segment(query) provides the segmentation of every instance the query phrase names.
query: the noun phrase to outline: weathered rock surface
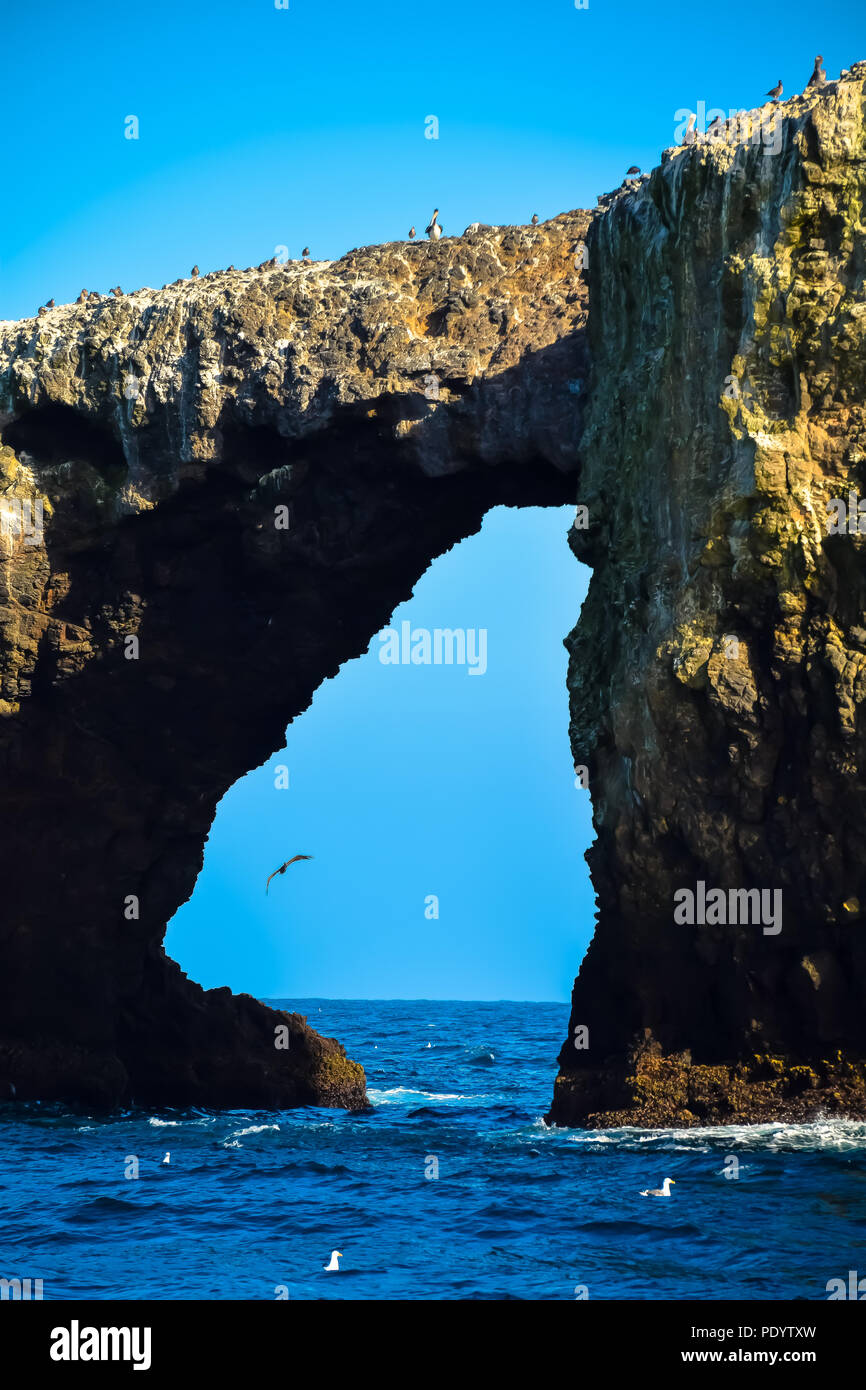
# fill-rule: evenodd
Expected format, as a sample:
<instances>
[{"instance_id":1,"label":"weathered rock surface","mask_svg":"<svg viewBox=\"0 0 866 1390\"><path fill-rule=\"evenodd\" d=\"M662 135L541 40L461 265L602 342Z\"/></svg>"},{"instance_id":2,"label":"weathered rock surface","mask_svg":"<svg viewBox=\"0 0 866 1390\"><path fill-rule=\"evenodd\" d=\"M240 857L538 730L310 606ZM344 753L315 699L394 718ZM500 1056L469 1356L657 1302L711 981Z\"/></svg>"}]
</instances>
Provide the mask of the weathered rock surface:
<instances>
[{"instance_id":1,"label":"weathered rock surface","mask_svg":"<svg viewBox=\"0 0 866 1390\"><path fill-rule=\"evenodd\" d=\"M828 535L828 502L866 492L866 63L841 82L783 105L780 150L743 143L694 146L674 153L637 191L615 200L590 230L590 381L579 496L589 509L589 530L572 532L573 549L595 570L579 624L569 639L572 744L576 763L588 765L597 839L588 855L599 904L597 930L575 986L569 1038L563 1048L551 1115L557 1123L666 1125L815 1116L819 1111L866 1114L866 718L866 534ZM674 894L702 882L710 888L781 890L783 922L777 934L759 925L679 925L674 920Z\"/></svg>"},{"instance_id":2,"label":"weathered rock surface","mask_svg":"<svg viewBox=\"0 0 866 1390\"><path fill-rule=\"evenodd\" d=\"M3 821L0 843L0 1095L87 1101L250 1106L365 1103L364 1071L298 1017L189 982L161 948L166 922L192 891L217 803L233 781L283 746L286 722L306 708L320 682L364 650L434 557L477 529L489 506L573 501L584 359L585 284L574 262L590 216L575 212L536 228L487 228L433 245L394 244L353 252L337 263L215 273L177 286L51 310L37 320L0 324L0 757ZM275 1028L289 1022L290 1049L275 1049Z\"/></svg>"},{"instance_id":3,"label":"weathered rock surface","mask_svg":"<svg viewBox=\"0 0 866 1390\"><path fill-rule=\"evenodd\" d=\"M0 758L3 771L0 1084L26 1097L216 1104L364 1103L363 1072L293 1015L288 1053L272 1046L281 1016L250 999L194 987L161 950L165 922L192 890L216 803L230 784L282 745L285 723L307 706L318 683L366 647L433 558L476 528L491 505L581 502L590 527L571 532L573 551L595 571L580 622L569 640L572 753L588 769L598 837L588 856L599 901L598 929L578 978L550 1116L559 1123L656 1125L812 1116L823 1111L866 1115L866 726L866 533L828 535L828 503L866 491L866 63L842 81L780 107L780 144L707 142L670 152L650 177L538 228L481 228L434 245L368 247L334 264L229 272L0 327L0 501L44 504L44 535L6 534L0 571ZM716 890L781 894L781 921L677 923L676 894ZM577 259L588 236L591 310Z\"/></svg>"}]
</instances>

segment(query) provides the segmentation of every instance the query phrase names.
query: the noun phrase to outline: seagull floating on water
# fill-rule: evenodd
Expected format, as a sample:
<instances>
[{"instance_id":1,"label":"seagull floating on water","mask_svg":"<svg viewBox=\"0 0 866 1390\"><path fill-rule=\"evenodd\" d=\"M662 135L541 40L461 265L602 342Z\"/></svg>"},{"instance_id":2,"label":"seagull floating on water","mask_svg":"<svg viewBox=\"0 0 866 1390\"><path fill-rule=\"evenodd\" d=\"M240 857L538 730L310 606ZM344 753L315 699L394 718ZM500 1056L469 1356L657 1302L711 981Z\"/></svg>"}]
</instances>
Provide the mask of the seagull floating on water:
<instances>
[{"instance_id":1,"label":"seagull floating on water","mask_svg":"<svg viewBox=\"0 0 866 1390\"><path fill-rule=\"evenodd\" d=\"M340 1271L339 1260L342 1256L342 1252L334 1249L331 1253L330 1262L322 1268L326 1271Z\"/></svg>"},{"instance_id":2,"label":"seagull floating on water","mask_svg":"<svg viewBox=\"0 0 866 1390\"><path fill-rule=\"evenodd\" d=\"M644 1196L667 1197L671 1195L670 1190L670 1186L675 1184L675 1180L667 1177L663 1181L662 1189L652 1189L642 1191L640 1195Z\"/></svg>"},{"instance_id":3,"label":"seagull floating on water","mask_svg":"<svg viewBox=\"0 0 866 1390\"><path fill-rule=\"evenodd\" d=\"M165 1155L162 1161L162 1165L170 1165L170 1152L166 1151Z\"/></svg>"},{"instance_id":4,"label":"seagull floating on water","mask_svg":"<svg viewBox=\"0 0 866 1390\"><path fill-rule=\"evenodd\" d=\"M282 865L268 877L266 884L266 894L267 896L269 884L274 876L281 875L285 873L287 869L291 864L300 860L308 860L313 858L313 856L302 854L294 856Z\"/></svg>"}]
</instances>

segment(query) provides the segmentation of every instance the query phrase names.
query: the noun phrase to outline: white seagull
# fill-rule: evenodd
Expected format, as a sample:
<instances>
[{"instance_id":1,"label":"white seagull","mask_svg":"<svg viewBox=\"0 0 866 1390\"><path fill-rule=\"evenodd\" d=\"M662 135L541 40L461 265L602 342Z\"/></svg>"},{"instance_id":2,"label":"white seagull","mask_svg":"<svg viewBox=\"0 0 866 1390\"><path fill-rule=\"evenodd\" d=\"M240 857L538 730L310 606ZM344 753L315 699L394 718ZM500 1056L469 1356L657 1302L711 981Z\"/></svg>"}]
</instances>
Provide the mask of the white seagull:
<instances>
[{"instance_id":1,"label":"white seagull","mask_svg":"<svg viewBox=\"0 0 866 1390\"><path fill-rule=\"evenodd\" d=\"M170 1165L170 1152L166 1151L164 1158L162 1161L162 1165Z\"/></svg>"},{"instance_id":2,"label":"white seagull","mask_svg":"<svg viewBox=\"0 0 866 1390\"><path fill-rule=\"evenodd\" d=\"M640 1195L644 1196L667 1197L671 1195L670 1190L670 1186L675 1184L675 1180L667 1177L663 1181L662 1189L652 1189L642 1191Z\"/></svg>"},{"instance_id":3,"label":"white seagull","mask_svg":"<svg viewBox=\"0 0 866 1390\"><path fill-rule=\"evenodd\" d=\"M322 1268L326 1271L340 1271L339 1260L342 1256L342 1252L334 1249L331 1253L330 1262Z\"/></svg>"}]
</instances>

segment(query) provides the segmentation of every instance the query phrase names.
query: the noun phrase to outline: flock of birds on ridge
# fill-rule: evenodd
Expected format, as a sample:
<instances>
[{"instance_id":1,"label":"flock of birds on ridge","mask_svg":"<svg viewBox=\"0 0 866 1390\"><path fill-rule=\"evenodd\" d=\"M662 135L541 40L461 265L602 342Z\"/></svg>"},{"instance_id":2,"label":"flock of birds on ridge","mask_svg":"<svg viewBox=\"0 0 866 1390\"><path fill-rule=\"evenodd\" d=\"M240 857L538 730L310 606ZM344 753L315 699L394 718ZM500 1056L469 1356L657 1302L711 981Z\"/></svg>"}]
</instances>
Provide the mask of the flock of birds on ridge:
<instances>
[{"instance_id":1,"label":"flock of birds on ridge","mask_svg":"<svg viewBox=\"0 0 866 1390\"><path fill-rule=\"evenodd\" d=\"M806 91L823 87L827 80L822 55L817 55L814 61L814 69L806 85ZM429 240L437 242L443 234L443 229L439 221L439 208L433 210L430 224L424 230ZM683 140L684 145L696 144L702 138L695 128L697 119L696 115L690 114ZM99 292L82 289L75 304L100 301L103 297ZM778 103L783 93L783 84L780 78L776 85L765 94L772 99L774 104ZM706 130L706 137L715 138L724 123L721 117L717 117ZM276 256L256 267L260 271L276 268L280 263ZM41 317L56 306L53 298L38 308L37 317ZM637 166L631 166L626 172L626 179L640 175L641 171ZM109 294L119 298L124 294L120 285L111 288ZM200 273L198 265L194 265L188 278L197 279ZM408 241L416 241L416 229L413 224L408 234ZM301 260L310 261L310 247L304 247ZM539 218L537 213L532 215L531 226L538 226ZM472 223L467 231L476 231L480 224ZM171 284L176 285L184 283L182 276ZM232 271L236 268L231 264L226 270Z\"/></svg>"}]
</instances>

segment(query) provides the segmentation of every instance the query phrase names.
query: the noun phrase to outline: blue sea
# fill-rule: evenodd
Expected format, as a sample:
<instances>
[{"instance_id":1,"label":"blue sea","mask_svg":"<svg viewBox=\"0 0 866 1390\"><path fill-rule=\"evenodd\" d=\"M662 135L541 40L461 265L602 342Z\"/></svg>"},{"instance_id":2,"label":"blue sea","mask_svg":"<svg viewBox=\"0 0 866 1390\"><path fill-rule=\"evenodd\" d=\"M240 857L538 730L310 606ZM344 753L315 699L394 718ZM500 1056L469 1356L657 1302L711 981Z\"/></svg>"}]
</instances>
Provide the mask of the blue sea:
<instances>
[{"instance_id":1,"label":"blue sea","mask_svg":"<svg viewBox=\"0 0 866 1390\"><path fill-rule=\"evenodd\" d=\"M133 1112L95 1117L47 1106L4 1107L0 1113L0 1277L42 1278L45 1299L527 1299L827 1299L827 1280L866 1270L866 1123L848 1121L689 1130L556 1131L543 1124L569 1013L565 1004L306 1000L275 1001L306 1014L314 1027L341 1040L366 1069L373 1110L356 1116L317 1108L284 1112ZM670 1200L640 1197L667 1175L676 1180ZM333 1248L342 1252L340 1273L323 1271Z\"/></svg>"}]
</instances>

